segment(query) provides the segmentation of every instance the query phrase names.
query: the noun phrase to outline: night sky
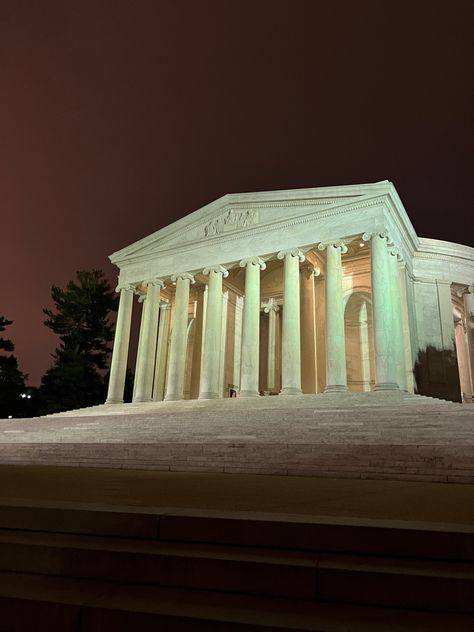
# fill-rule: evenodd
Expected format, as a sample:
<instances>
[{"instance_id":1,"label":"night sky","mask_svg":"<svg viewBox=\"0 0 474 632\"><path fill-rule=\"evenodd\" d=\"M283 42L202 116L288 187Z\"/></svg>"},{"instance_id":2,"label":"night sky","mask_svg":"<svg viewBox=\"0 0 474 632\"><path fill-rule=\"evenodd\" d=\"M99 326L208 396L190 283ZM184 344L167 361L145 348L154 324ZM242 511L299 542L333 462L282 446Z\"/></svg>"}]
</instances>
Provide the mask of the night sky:
<instances>
[{"instance_id":1,"label":"night sky","mask_svg":"<svg viewBox=\"0 0 474 632\"><path fill-rule=\"evenodd\" d=\"M472 80L472 1L439 2L256 0L121 1L91 0L0 0L0 267L1 289L0 314L16 321L7 332L14 342L21 368L35 385L49 365L57 339L43 324L42 308L50 304L50 285L63 285L80 269L102 268L114 284L117 275L107 256L226 193L372 182L384 179L393 181L419 235L474 245L470 180Z\"/></svg>"}]
</instances>

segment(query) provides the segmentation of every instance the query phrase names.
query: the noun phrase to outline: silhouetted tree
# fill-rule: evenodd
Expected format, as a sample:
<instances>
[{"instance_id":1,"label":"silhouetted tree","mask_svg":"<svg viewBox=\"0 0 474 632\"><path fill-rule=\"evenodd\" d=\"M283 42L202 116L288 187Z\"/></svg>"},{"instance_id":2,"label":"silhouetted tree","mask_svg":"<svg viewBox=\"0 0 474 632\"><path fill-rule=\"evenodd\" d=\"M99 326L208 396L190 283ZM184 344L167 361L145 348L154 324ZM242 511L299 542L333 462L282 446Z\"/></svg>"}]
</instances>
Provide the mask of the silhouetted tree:
<instances>
[{"instance_id":1,"label":"silhouetted tree","mask_svg":"<svg viewBox=\"0 0 474 632\"><path fill-rule=\"evenodd\" d=\"M14 349L14 345L11 340L0 337L0 351L12 352ZM5 316L0 316L0 332L6 331L6 327L14 322L9 320L4 317Z\"/></svg>"},{"instance_id":2,"label":"silhouetted tree","mask_svg":"<svg viewBox=\"0 0 474 632\"><path fill-rule=\"evenodd\" d=\"M77 271L78 283L69 280L65 291L56 286L52 286L52 297L57 311L46 309L42 310L48 318L45 323L53 332L59 335L61 342L60 351L72 351L86 358L89 363L99 369L105 369L107 365L107 360L110 350L108 343L112 341L114 336L114 328L109 319L110 311L117 311L118 305L118 300L113 289L100 270Z\"/></svg>"},{"instance_id":3,"label":"silhouetted tree","mask_svg":"<svg viewBox=\"0 0 474 632\"><path fill-rule=\"evenodd\" d=\"M112 288L100 270L77 271L77 281L69 281L65 290L56 286L52 286L52 296L56 310L44 309L47 318L44 324L59 336L61 342L54 355L55 363L42 378L41 389L41 413L56 412L95 405L103 402L105 398L105 384L103 375L99 372L107 367L108 356L111 350L109 344L113 339L113 325L109 319L111 312L117 311L118 301Z\"/></svg>"},{"instance_id":4,"label":"silhouetted tree","mask_svg":"<svg viewBox=\"0 0 474 632\"><path fill-rule=\"evenodd\" d=\"M102 377L96 369L87 359L85 355L71 350L60 350L55 354L56 362L43 376L40 389L40 408L41 414L53 413L96 405L104 402L105 396L104 382Z\"/></svg>"},{"instance_id":5,"label":"silhouetted tree","mask_svg":"<svg viewBox=\"0 0 474 632\"><path fill-rule=\"evenodd\" d=\"M14 345L12 341L6 338L0 337L0 377L0 418L17 417L22 415L22 400L21 396L25 389L25 382L26 376L19 369L16 357L11 353L14 349ZM6 327L13 322L0 315L0 332L5 331ZM4 355L5 351L10 355Z\"/></svg>"}]
</instances>

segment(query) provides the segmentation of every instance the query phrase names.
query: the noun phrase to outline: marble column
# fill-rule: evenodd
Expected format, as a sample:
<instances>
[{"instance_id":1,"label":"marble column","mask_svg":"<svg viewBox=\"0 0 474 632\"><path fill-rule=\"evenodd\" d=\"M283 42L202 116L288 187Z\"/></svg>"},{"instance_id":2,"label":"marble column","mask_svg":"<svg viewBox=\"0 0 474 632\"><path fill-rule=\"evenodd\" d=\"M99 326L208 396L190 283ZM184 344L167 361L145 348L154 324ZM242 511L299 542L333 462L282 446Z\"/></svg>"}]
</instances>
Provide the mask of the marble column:
<instances>
[{"instance_id":1,"label":"marble column","mask_svg":"<svg viewBox=\"0 0 474 632\"><path fill-rule=\"evenodd\" d=\"M191 369L190 399L197 399L199 395L199 386L201 370L201 361L202 347L203 331L204 309L204 286L200 286L194 289L196 293L196 311L194 328L195 326Z\"/></svg>"},{"instance_id":2,"label":"marble column","mask_svg":"<svg viewBox=\"0 0 474 632\"><path fill-rule=\"evenodd\" d=\"M461 316L455 319L455 341L456 347L461 393L463 402L472 402L472 393L471 380L466 332L465 324Z\"/></svg>"},{"instance_id":3,"label":"marble column","mask_svg":"<svg viewBox=\"0 0 474 632\"><path fill-rule=\"evenodd\" d=\"M399 389L398 380L396 346L395 341L391 283L391 276L389 268L389 257L386 233L381 231L371 234L364 233L363 239L371 242L371 272L372 294L373 325L375 360L375 383L374 390L395 390Z\"/></svg>"},{"instance_id":4,"label":"marble column","mask_svg":"<svg viewBox=\"0 0 474 632\"><path fill-rule=\"evenodd\" d=\"M143 341L142 331L145 331L143 326L145 317L145 300L147 295L141 285L135 288L135 293L138 298L138 302L141 307L141 313L139 331L139 337L138 341L136 358L135 363L135 373L134 380L132 397L132 401L135 401L135 398L137 386L137 377L141 361Z\"/></svg>"},{"instance_id":5,"label":"marble column","mask_svg":"<svg viewBox=\"0 0 474 632\"><path fill-rule=\"evenodd\" d=\"M414 341L414 322L412 316L412 301L409 293L412 289L412 285L408 280L408 273L405 261L403 265L399 265L399 282L401 298L401 305L403 328L404 345L405 355L405 380L408 393L414 393L414 385L413 364L414 366L413 349L415 348Z\"/></svg>"},{"instance_id":6,"label":"marble column","mask_svg":"<svg viewBox=\"0 0 474 632\"><path fill-rule=\"evenodd\" d=\"M194 283L194 277L188 273L179 273L171 277L172 282L176 282L175 307L175 311L170 346L168 376L165 400L170 401L181 400L184 396L184 382L186 362L187 334L190 283Z\"/></svg>"},{"instance_id":7,"label":"marble column","mask_svg":"<svg viewBox=\"0 0 474 632\"><path fill-rule=\"evenodd\" d=\"M274 298L270 298L266 304L264 304L264 312L268 314L269 318L268 325L268 338L267 361L267 379L266 390L270 393L277 391L276 374L276 352L277 330L277 313L279 310L279 306Z\"/></svg>"},{"instance_id":8,"label":"marble column","mask_svg":"<svg viewBox=\"0 0 474 632\"><path fill-rule=\"evenodd\" d=\"M284 260L284 297L282 331L282 395L292 395L301 394L301 359L300 336L300 297L299 264L306 259L300 249L292 249L279 252L277 257Z\"/></svg>"},{"instance_id":9,"label":"marble column","mask_svg":"<svg viewBox=\"0 0 474 632\"><path fill-rule=\"evenodd\" d=\"M360 344L361 366L361 372L362 390L366 392L370 391L371 386L370 381L371 376L370 365L370 350L369 337L368 314L367 303L365 299L361 306L359 314L359 334Z\"/></svg>"},{"instance_id":10,"label":"marble column","mask_svg":"<svg viewBox=\"0 0 474 632\"><path fill-rule=\"evenodd\" d=\"M241 365L240 396L245 397L259 396L259 364L260 342L259 338L260 330L260 272L267 267L260 257L246 258L240 262L240 267L245 267L245 293L243 311L242 332Z\"/></svg>"},{"instance_id":11,"label":"marble column","mask_svg":"<svg viewBox=\"0 0 474 632\"><path fill-rule=\"evenodd\" d=\"M158 337L155 364L155 368L153 392L153 401L164 400L166 375L166 371L168 348L168 341L171 310L170 305L166 302L161 302L159 311Z\"/></svg>"},{"instance_id":12,"label":"marble column","mask_svg":"<svg viewBox=\"0 0 474 632\"><path fill-rule=\"evenodd\" d=\"M116 287L116 291L120 293L120 299L115 331L113 351L111 363L107 398L106 403L110 404L117 403L123 403L129 344L134 291L134 287L130 285Z\"/></svg>"},{"instance_id":13,"label":"marble column","mask_svg":"<svg viewBox=\"0 0 474 632\"><path fill-rule=\"evenodd\" d=\"M219 391L220 361L220 351L222 331L222 278L228 276L228 271L219 265L203 269L203 274L208 275L208 292L205 327L200 386L199 399L213 399L223 397Z\"/></svg>"},{"instance_id":14,"label":"marble column","mask_svg":"<svg viewBox=\"0 0 474 632\"><path fill-rule=\"evenodd\" d=\"M316 344L317 360L316 358L317 370L317 392L322 394L326 385L326 347L325 306L325 275L321 274L315 278L315 292Z\"/></svg>"},{"instance_id":15,"label":"marble column","mask_svg":"<svg viewBox=\"0 0 474 632\"><path fill-rule=\"evenodd\" d=\"M308 393L313 394L317 392L317 367L316 344L316 328L315 317L316 313L315 304L315 288L314 277L320 274L319 269L315 269L314 266L305 263L300 269L301 305L301 355L302 389L303 393Z\"/></svg>"},{"instance_id":16,"label":"marble column","mask_svg":"<svg viewBox=\"0 0 474 632\"><path fill-rule=\"evenodd\" d=\"M227 375L226 367L227 359L227 323L228 315L229 295L228 291L222 293L222 303L221 334L219 364L219 374L218 389L219 397L224 397L224 388L228 394L229 394L225 380Z\"/></svg>"},{"instance_id":17,"label":"marble column","mask_svg":"<svg viewBox=\"0 0 474 632\"><path fill-rule=\"evenodd\" d=\"M347 391L347 380L345 338L344 309L342 281L342 262L341 255L347 252L347 246L340 240L319 244L318 250L326 250L326 282L325 305L326 335L326 383L325 392L330 393Z\"/></svg>"},{"instance_id":18,"label":"marble column","mask_svg":"<svg viewBox=\"0 0 474 632\"><path fill-rule=\"evenodd\" d=\"M160 296L161 287L164 287L164 282L158 279L156 279L142 284L147 288L147 292L143 307L143 317L141 322L141 326L139 340L139 355L137 363L135 378L135 389L133 401L140 402L145 402L152 401L153 382L157 336Z\"/></svg>"},{"instance_id":19,"label":"marble column","mask_svg":"<svg viewBox=\"0 0 474 632\"><path fill-rule=\"evenodd\" d=\"M471 384L471 392L474 397L474 286L470 286L463 294L463 299L465 311L465 321L467 344L467 349L469 361Z\"/></svg>"},{"instance_id":20,"label":"marble column","mask_svg":"<svg viewBox=\"0 0 474 632\"><path fill-rule=\"evenodd\" d=\"M241 364L241 350L242 346L241 342L242 338L242 327L244 296L236 296L235 312L234 333L234 348L233 371L233 383L234 387L237 392L240 390Z\"/></svg>"},{"instance_id":21,"label":"marble column","mask_svg":"<svg viewBox=\"0 0 474 632\"><path fill-rule=\"evenodd\" d=\"M397 382L401 390L407 391L406 367L405 362L405 341L402 311L402 301L400 285L400 280L398 263L399 255L396 247L390 247L388 260L389 262L390 284L393 322L392 330L393 334L393 345L395 349L395 354L397 373Z\"/></svg>"}]
</instances>

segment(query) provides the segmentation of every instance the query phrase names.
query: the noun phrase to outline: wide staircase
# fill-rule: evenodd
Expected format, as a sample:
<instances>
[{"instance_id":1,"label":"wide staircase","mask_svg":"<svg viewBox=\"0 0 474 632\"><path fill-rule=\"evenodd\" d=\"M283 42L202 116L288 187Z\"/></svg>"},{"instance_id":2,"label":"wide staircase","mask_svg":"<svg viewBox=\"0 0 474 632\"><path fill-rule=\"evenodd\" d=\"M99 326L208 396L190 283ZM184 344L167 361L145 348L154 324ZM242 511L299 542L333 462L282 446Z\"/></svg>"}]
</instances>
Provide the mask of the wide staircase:
<instances>
[{"instance_id":1,"label":"wide staircase","mask_svg":"<svg viewBox=\"0 0 474 632\"><path fill-rule=\"evenodd\" d=\"M0 420L0 463L9 464L142 469L283 475L426 481L452 483L474 483L474 406L444 402L398 392L386 393L330 394L171 402L153 402L142 404L107 405L35 419Z\"/></svg>"},{"instance_id":2,"label":"wide staircase","mask_svg":"<svg viewBox=\"0 0 474 632\"><path fill-rule=\"evenodd\" d=\"M0 508L0 631L7 632L46 631L50 632L163 631L315 630L322 632L363 631L418 631L453 632L474 629L474 529L467 526L397 521L242 512L116 508L67 504L53 506L25 505L4 501Z\"/></svg>"}]
</instances>

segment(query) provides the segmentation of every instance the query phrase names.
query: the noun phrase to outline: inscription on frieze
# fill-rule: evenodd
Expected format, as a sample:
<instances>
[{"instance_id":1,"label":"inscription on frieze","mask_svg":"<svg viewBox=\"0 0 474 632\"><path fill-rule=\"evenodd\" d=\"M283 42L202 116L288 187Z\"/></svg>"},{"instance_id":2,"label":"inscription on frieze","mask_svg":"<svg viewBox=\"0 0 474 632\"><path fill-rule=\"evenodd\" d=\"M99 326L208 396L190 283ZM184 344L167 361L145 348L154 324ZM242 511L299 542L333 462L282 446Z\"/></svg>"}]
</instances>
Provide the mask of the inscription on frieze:
<instances>
[{"instance_id":1,"label":"inscription on frieze","mask_svg":"<svg viewBox=\"0 0 474 632\"><path fill-rule=\"evenodd\" d=\"M210 236L217 235L241 228L244 228L256 224L258 221L258 214L255 209L235 210L231 209L224 214L214 219L204 226L204 234L206 237Z\"/></svg>"}]
</instances>

